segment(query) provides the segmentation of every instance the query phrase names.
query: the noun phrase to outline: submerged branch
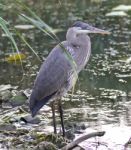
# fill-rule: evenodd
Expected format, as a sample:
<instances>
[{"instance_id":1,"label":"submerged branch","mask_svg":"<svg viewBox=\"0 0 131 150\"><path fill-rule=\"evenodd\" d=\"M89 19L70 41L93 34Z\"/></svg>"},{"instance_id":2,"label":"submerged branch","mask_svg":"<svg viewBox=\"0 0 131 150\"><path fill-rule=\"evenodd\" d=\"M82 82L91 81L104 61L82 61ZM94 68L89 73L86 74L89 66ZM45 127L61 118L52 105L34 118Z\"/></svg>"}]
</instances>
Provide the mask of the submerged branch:
<instances>
[{"instance_id":1,"label":"submerged branch","mask_svg":"<svg viewBox=\"0 0 131 150\"><path fill-rule=\"evenodd\" d=\"M105 131L100 131L102 132L96 132L88 134L85 135L79 138L65 146L60 150L69 150L75 147L80 143L90 138L98 136L103 136L105 133Z\"/></svg>"}]
</instances>

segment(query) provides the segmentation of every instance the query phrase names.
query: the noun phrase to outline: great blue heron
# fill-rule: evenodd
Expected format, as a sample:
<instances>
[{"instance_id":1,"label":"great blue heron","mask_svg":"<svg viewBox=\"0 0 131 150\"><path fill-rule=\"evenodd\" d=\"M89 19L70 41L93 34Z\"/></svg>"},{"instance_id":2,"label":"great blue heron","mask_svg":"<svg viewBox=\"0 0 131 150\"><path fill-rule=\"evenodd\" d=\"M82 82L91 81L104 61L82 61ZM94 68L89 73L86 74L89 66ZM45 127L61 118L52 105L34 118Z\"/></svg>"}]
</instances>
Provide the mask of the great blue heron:
<instances>
[{"instance_id":1,"label":"great blue heron","mask_svg":"<svg viewBox=\"0 0 131 150\"><path fill-rule=\"evenodd\" d=\"M59 44L54 48L53 49L47 58L42 65L38 74L36 78L35 82L30 99L30 109L33 117L34 116L35 116L42 106L46 104L49 100L59 100L59 107L61 122L63 134L64 137L65 133L63 119L63 113L61 103L61 99L73 86L74 82L76 79L76 73L79 74L79 73L85 66L89 59L91 52L91 46L90 37L87 35L91 33L109 34L109 32L107 31L96 28L86 23L80 21L76 21L68 30L66 36L66 41L64 41ZM70 54L72 58L76 65L75 70L72 66L72 65L63 49L63 48ZM53 118L54 127L54 131L56 134L55 113L53 106L54 107L52 104Z\"/></svg>"}]
</instances>

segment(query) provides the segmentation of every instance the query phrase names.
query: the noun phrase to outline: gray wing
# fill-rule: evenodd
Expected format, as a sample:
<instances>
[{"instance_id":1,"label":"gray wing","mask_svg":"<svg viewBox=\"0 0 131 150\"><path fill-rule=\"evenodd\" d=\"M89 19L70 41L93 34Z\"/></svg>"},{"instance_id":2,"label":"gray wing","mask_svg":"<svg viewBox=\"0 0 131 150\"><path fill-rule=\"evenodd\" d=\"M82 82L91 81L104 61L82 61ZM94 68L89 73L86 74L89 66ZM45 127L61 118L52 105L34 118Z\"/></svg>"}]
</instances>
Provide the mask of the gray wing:
<instances>
[{"instance_id":1,"label":"gray wing","mask_svg":"<svg viewBox=\"0 0 131 150\"><path fill-rule=\"evenodd\" d=\"M71 72L72 68L69 61L64 54L62 49L58 46L56 46L49 55L46 60L42 65L36 79L33 90L32 95L36 97L35 98L36 100L40 100L47 96L48 96L54 93L54 92L58 92L60 89L68 84L69 72ZM68 43L64 43L65 48L67 44Z\"/></svg>"}]
</instances>

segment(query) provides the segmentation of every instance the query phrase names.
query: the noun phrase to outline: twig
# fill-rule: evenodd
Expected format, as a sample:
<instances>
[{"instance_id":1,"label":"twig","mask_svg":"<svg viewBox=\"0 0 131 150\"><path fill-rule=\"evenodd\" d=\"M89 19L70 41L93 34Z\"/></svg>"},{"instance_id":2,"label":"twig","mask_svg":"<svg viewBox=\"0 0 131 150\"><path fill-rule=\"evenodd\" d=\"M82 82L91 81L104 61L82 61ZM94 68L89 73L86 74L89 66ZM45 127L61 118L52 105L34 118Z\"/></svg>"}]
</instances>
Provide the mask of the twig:
<instances>
[{"instance_id":1,"label":"twig","mask_svg":"<svg viewBox=\"0 0 131 150\"><path fill-rule=\"evenodd\" d=\"M60 150L69 150L75 147L80 143L90 138L97 136L103 136L105 133L105 131L100 131L102 132L96 132L85 135L79 138L65 146Z\"/></svg>"}]
</instances>

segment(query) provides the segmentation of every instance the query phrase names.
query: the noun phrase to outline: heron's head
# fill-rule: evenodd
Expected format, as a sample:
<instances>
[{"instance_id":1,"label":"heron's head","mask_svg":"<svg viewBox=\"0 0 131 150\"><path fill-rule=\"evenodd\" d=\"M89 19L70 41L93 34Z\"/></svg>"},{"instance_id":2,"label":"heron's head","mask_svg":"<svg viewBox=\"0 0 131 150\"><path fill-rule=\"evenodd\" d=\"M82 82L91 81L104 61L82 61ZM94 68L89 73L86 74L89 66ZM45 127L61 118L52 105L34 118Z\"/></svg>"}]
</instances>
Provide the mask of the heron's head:
<instances>
[{"instance_id":1,"label":"heron's head","mask_svg":"<svg viewBox=\"0 0 131 150\"><path fill-rule=\"evenodd\" d=\"M84 43L88 44L90 42L90 38L89 38L88 34L94 33L101 34L110 34L110 32L105 30L99 29L88 24L81 21L78 21L76 22L68 29L66 37L67 41L73 44L80 45L84 45Z\"/></svg>"},{"instance_id":2,"label":"heron's head","mask_svg":"<svg viewBox=\"0 0 131 150\"><path fill-rule=\"evenodd\" d=\"M100 29L92 26L87 23L81 21L77 21L73 24L72 28L74 28L74 29L78 35L81 34L98 33L96 34L110 34L110 32L105 30Z\"/></svg>"}]
</instances>

